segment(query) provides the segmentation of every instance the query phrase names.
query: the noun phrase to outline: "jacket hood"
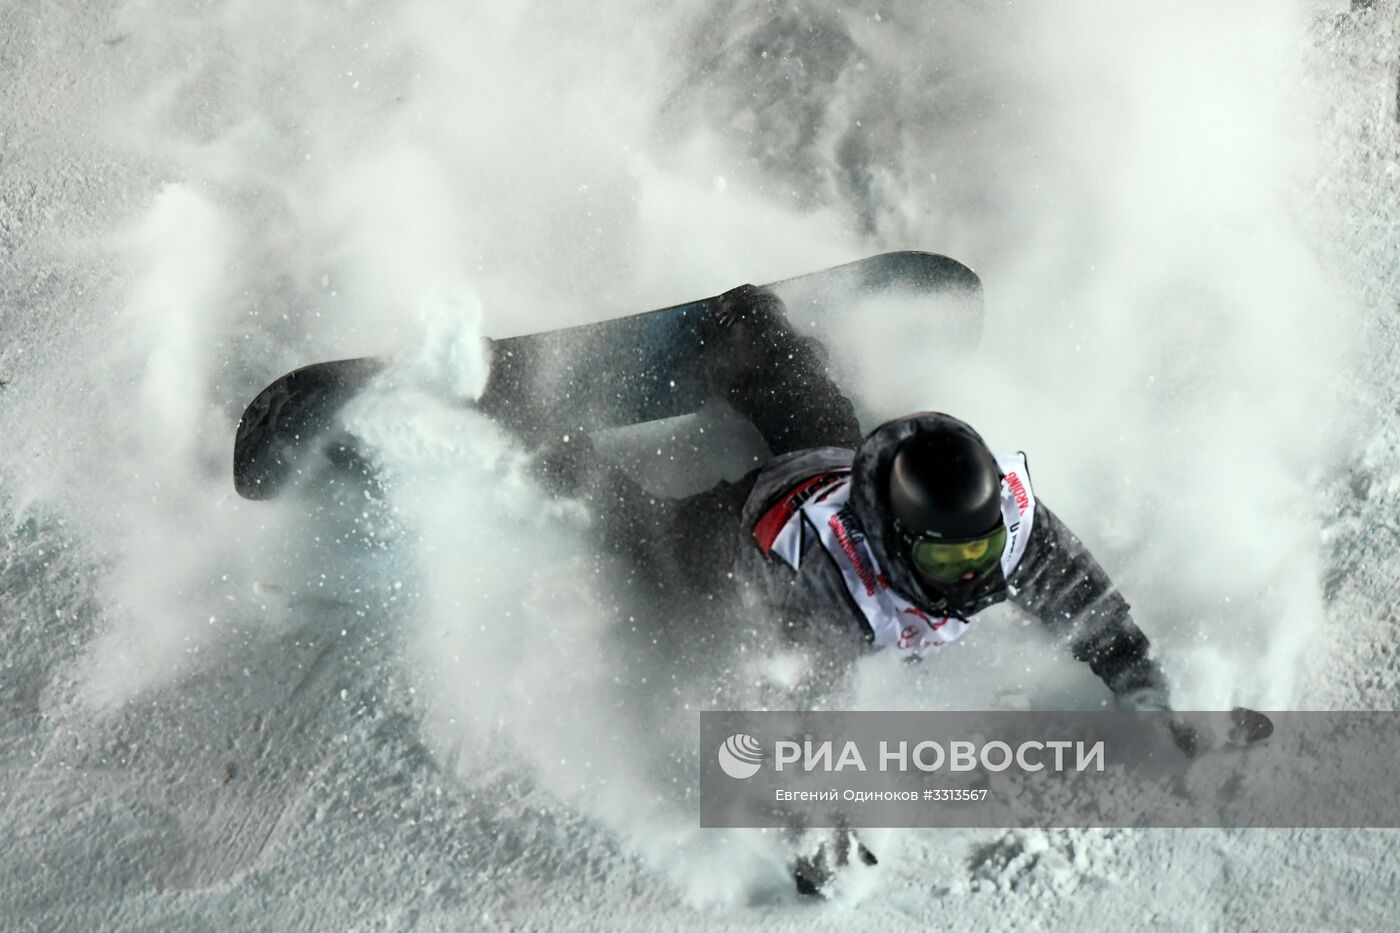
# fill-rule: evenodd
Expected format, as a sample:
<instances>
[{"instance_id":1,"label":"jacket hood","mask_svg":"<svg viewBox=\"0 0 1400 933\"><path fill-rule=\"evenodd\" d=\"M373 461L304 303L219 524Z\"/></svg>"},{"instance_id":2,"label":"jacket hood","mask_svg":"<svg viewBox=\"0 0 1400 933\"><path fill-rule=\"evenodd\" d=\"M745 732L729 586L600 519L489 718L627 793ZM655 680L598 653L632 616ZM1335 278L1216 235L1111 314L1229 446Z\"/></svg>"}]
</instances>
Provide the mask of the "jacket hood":
<instances>
[{"instance_id":1,"label":"jacket hood","mask_svg":"<svg viewBox=\"0 0 1400 933\"><path fill-rule=\"evenodd\" d=\"M891 586L899 595L920 608L933 613L965 617L1005 597L1006 583L999 567L985 579L961 605L951 605L943 594L925 587L908 562L900 537L895 529L886 491L895 453L903 442L918 434L940 428L954 428L970 432L981 441L981 435L957 418L939 412L920 412L884 423L868 434L856 451L852 466L850 504L867 535L867 542Z\"/></svg>"}]
</instances>

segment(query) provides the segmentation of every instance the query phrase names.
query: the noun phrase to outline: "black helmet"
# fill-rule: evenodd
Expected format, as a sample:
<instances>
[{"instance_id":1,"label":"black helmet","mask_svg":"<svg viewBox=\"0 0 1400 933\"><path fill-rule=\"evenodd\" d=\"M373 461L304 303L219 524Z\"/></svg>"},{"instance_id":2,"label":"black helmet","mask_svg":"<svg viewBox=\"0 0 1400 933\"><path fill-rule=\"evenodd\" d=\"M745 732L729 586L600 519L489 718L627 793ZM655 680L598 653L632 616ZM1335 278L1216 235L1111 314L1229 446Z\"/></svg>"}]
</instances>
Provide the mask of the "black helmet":
<instances>
[{"instance_id":1,"label":"black helmet","mask_svg":"<svg viewBox=\"0 0 1400 933\"><path fill-rule=\"evenodd\" d=\"M891 465L888 487L888 503L901 533L953 542L972 540L995 531L1002 521L1000 490L1001 474L994 457L977 433L962 422L946 417L941 423L904 441L897 449Z\"/></svg>"},{"instance_id":2,"label":"black helmet","mask_svg":"<svg viewBox=\"0 0 1400 933\"><path fill-rule=\"evenodd\" d=\"M979 435L963 422L945 415L905 439L894 452L886 486L886 500L894 528L904 545L904 557L923 586L955 604L965 602L978 588L979 582L998 569L1007 538L1001 510L1001 473L994 457Z\"/></svg>"}]
</instances>

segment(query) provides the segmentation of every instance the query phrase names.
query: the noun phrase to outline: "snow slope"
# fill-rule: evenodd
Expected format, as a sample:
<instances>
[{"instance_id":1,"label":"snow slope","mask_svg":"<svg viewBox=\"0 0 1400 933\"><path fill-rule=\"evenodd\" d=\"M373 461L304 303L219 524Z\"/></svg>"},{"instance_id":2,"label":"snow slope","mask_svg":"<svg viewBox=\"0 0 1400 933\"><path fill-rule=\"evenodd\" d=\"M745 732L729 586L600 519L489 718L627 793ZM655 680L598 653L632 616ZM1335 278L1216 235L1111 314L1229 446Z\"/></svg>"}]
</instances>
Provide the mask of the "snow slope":
<instances>
[{"instance_id":1,"label":"snow slope","mask_svg":"<svg viewBox=\"0 0 1400 933\"><path fill-rule=\"evenodd\" d=\"M1183 707L1392 708L1400 679L1391 606L1400 543L1394 309L1400 287L1400 119L1395 106L1400 4L1093 4L888 3L860 11L822 3L612 3L605 12L515 3L48 0L0 7L0 833L0 916L10 929L951 928L1373 929L1394 926L1396 836L1384 831L905 831L869 835L883 861L821 905L796 902L768 835L698 831L687 781L696 709L761 700L787 659L675 637L698 621L633 615L586 559L587 513L540 497L507 439L441 400L470 394L484 376L475 337L527 332L798 273L889 248L931 248L969 261L989 287L985 353L944 361L880 321L832 321L828 341L870 420L933 405L969 417L996 445L1028 450L1041 492L1103 559L1159 648ZM253 504L233 496L227 466L236 416L261 385L300 362L395 349L399 378L349 414L395 480L383 500L350 491ZM1101 687L1008 611L915 675L874 659L860 667L850 702L869 708L1101 703Z\"/></svg>"}]
</instances>

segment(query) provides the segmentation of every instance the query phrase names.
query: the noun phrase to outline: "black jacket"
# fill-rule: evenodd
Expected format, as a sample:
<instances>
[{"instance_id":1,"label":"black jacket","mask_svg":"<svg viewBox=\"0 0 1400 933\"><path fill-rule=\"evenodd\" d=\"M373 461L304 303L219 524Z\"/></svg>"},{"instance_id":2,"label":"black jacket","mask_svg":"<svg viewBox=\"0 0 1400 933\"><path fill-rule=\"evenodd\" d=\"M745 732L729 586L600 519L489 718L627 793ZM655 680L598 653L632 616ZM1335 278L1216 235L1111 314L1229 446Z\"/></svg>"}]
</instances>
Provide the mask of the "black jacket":
<instances>
[{"instance_id":1,"label":"black jacket","mask_svg":"<svg viewBox=\"0 0 1400 933\"><path fill-rule=\"evenodd\" d=\"M836 653L843 642L852 653L869 645L873 635L863 615L852 605L838 567L810 530L805 528L798 570L764 552L755 535L755 526L766 512L810 476L855 470L852 509L893 589L907 600L937 614L946 608L928 602L893 551L869 486L861 487L861 469L870 469L892 445L890 424L873 433L857 451L830 447L799 451L775 458L758 471L740 517L734 572L751 612L772 613L792 638L823 643ZM1038 501L1025 555L1007 580L998 572L989 576L968 616L1006 600L1036 617L1054 633L1066 639L1075 658L1087 662L1112 692L1140 708L1169 708L1165 678L1149 654L1149 641L1132 620L1128 605L1097 561L1042 500Z\"/></svg>"}]
</instances>

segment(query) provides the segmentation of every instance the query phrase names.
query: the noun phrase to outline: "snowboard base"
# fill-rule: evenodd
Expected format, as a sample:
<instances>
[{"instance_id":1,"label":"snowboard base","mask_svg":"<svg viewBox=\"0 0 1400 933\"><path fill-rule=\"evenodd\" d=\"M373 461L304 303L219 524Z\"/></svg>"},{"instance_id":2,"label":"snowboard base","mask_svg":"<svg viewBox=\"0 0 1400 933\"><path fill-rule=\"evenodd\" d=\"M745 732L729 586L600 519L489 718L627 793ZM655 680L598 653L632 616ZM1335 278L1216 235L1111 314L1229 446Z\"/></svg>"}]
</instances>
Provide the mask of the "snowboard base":
<instances>
[{"instance_id":1,"label":"snowboard base","mask_svg":"<svg viewBox=\"0 0 1400 933\"><path fill-rule=\"evenodd\" d=\"M486 387L475 406L528 443L561 430L592 430L642 423L696 412L708 397L699 367L703 336L717 309L716 296L652 311L543 333L489 341L490 371ZM320 450L334 461L345 440L326 442L336 434L339 411L388 365L388 358L365 357L313 364L288 373L264 389L243 412L235 439L233 465L235 489L246 499L268 499L278 494L297 472L297 464L309 451ZM929 339L942 347L971 348L981 335L982 303L980 280L970 268L946 256L904 250L880 255L768 285L786 304L794 326L801 330L875 296L928 301Z\"/></svg>"}]
</instances>

